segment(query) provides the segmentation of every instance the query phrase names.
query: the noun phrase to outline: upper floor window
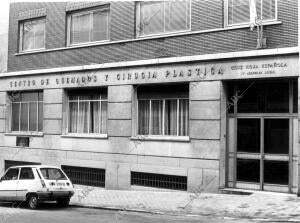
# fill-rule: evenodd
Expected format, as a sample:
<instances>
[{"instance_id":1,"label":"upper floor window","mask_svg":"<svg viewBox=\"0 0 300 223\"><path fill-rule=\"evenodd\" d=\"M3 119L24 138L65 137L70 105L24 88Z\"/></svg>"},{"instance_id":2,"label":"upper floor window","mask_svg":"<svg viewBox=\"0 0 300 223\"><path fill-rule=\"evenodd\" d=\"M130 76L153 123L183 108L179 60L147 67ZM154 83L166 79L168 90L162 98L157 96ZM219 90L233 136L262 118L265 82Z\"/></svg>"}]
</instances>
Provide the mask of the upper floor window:
<instances>
[{"instance_id":1,"label":"upper floor window","mask_svg":"<svg viewBox=\"0 0 300 223\"><path fill-rule=\"evenodd\" d=\"M23 131L27 132L30 131L41 132L43 127L43 92L37 91L39 92L25 92L11 93L9 96L11 100L11 131Z\"/></svg>"},{"instance_id":2,"label":"upper floor window","mask_svg":"<svg viewBox=\"0 0 300 223\"><path fill-rule=\"evenodd\" d=\"M188 136L189 110L188 86L183 85L173 86L153 86L139 87L137 94L138 100L138 135L144 135L179 136Z\"/></svg>"},{"instance_id":3,"label":"upper floor window","mask_svg":"<svg viewBox=\"0 0 300 223\"><path fill-rule=\"evenodd\" d=\"M276 14L277 0L226 0L227 4L227 25L246 24L250 22L250 16L251 8L250 10L251 1L254 1L256 6L256 12L257 19L258 21L262 19L264 21L275 20L276 18ZM255 10L252 10L252 12L255 12Z\"/></svg>"},{"instance_id":4,"label":"upper floor window","mask_svg":"<svg viewBox=\"0 0 300 223\"><path fill-rule=\"evenodd\" d=\"M83 43L98 41L109 40L109 8L107 6L103 8L80 12L73 13L68 16L68 45Z\"/></svg>"},{"instance_id":5,"label":"upper floor window","mask_svg":"<svg viewBox=\"0 0 300 223\"><path fill-rule=\"evenodd\" d=\"M86 90L84 91L80 90L70 91L68 97L68 133L94 134L106 134L107 132L107 89L103 89L101 90Z\"/></svg>"},{"instance_id":6,"label":"upper floor window","mask_svg":"<svg viewBox=\"0 0 300 223\"><path fill-rule=\"evenodd\" d=\"M137 36L143 36L159 34L176 32L181 31L185 31L190 29L190 1L182 0L184 1L145 1L137 3L137 22L136 26Z\"/></svg>"},{"instance_id":7,"label":"upper floor window","mask_svg":"<svg viewBox=\"0 0 300 223\"><path fill-rule=\"evenodd\" d=\"M19 51L27 51L39 49L44 49L45 47L45 27L46 19L44 18L38 18L40 19L35 19L23 21L22 20L19 24Z\"/></svg>"}]
</instances>

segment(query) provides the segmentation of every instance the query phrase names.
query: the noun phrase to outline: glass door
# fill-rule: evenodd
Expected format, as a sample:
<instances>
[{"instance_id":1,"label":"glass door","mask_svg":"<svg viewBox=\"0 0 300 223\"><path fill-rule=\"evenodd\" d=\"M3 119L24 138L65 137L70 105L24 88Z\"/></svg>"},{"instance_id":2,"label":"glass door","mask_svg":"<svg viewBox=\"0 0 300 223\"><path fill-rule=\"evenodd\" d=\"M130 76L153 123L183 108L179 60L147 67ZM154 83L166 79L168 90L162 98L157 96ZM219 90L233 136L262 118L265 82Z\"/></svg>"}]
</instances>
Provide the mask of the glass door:
<instances>
[{"instance_id":1,"label":"glass door","mask_svg":"<svg viewBox=\"0 0 300 223\"><path fill-rule=\"evenodd\" d=\"M239 83L229 84L228 93L232 95L228 99L231 108L228 109L227 130L227 185L231 187L246 189L288 192L296 191L297 185L295 174L297 169L297 163L295 158L297 155L296 151L293 147L297 148L298 119L297 116L297 103L293 96L297 91L296 80L288 80L290 81L258 82Z\"/></svg>"}]
</instances>

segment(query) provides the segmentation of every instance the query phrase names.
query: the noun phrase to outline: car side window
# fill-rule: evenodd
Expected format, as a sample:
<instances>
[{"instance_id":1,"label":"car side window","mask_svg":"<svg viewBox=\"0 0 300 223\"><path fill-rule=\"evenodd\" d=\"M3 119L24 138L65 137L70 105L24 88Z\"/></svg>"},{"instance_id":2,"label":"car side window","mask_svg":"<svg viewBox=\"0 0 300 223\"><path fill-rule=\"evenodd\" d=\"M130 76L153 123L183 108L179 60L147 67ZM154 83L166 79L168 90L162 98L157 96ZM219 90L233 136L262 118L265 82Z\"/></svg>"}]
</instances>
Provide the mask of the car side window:
<instances>
[{"instance_id":1,"label":"car side window","mask_svg":"<svg viewBox=\"0 0 300 223\"><path fill-rule=\"evenodd\" d=\"M21 169L20 178L18 179L23 180L27 180L34 179L34 175L32 169L33 168L23 168Z\"/></svg>"},{"instance_id":2,"label":"car side window","mask_svg":"<svg viewBox=\"0 0 300 223\"><path fill-rule=\"evenodd\" d=\"M18 179L19 169L15 168L11 168L13 169L9 169L2 179L3 180L16 180Z\"/></svg>"}]
</instances>

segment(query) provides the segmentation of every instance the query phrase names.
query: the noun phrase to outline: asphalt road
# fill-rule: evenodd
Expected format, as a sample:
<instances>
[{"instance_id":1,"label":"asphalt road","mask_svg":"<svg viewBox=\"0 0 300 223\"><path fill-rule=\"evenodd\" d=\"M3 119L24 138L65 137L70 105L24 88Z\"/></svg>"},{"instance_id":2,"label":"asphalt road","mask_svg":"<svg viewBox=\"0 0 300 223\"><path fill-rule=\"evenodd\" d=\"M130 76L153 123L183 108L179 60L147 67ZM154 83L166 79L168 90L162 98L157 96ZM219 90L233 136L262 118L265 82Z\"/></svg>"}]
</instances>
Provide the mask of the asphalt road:
<instances>
[{"instance_id":1,"label":"asphalt road","mask_svg":"<svg viewBox=\"0 0 300 223\"><path fill-rule=\"evenodd\" d=\"M127 223L175 223L196 223L207 222L211 223L228 222L252 222L248 219L223 219L221 218L217 219L207 216L196 217L188 216L179 216L163 215L143 213L119 211L106 210L89 208L67 207L69 208L58 208L55 203L42 204L37 210L29 210L26 206L22 205L17 208L13 208L11 204L0 203L0 223L33 223L37 222L46 223L51 223L55 222L60 223Z\"/></svg>"}]
</instances>

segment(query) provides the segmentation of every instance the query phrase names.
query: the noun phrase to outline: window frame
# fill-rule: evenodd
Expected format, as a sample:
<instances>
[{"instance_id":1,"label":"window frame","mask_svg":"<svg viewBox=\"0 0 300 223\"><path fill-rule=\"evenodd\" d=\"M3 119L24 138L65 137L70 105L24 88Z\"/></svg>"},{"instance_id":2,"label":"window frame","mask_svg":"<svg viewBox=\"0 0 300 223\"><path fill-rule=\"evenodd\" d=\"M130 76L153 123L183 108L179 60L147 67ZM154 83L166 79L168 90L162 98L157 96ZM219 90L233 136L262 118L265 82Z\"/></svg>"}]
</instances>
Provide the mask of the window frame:
<instances>
[{"instance_id":1,"label":"window frame","mask_svg":"<svg viewBox=\"0 0 300 223\"><path fill-rule=\"evenodd\" d=\"M69 47L75 46L86 45L101 43L110 41L110 34L111 18L111 14L110 5L108 4L106 4L99 7L94 8L90 8L77 11L72 11L67 14L67 21L66 38L67 36L66 46ZM108 16L107 23L107 39L101 40L91 41L76 43L71 43L71 32L73 25L72 21L74 15L79 16L89 14L92 18L91 20L90 18L89 25L93 24L92 23L93 19L93 13L99 11L107 11Z\"/></svg>"},{"instance_id":2,"label":"window frame","mask_svg":"<svg viewBox=\"0 0 300 223\"><path fill-rule=\"evenodd\" d=\"M66 136L82 136L91 137L95 136L98 137L107 137L108 128L107 123L108 125L108 117L106 112L106 131L105 133L101 133L102 124L100 127L99 125L99 132L97 133L90 133L89 130L89 121L88 124L88 131L87 133L81 132L83 133L79 133L77 128L76 132L69 132L70 114L70 102L76 102L78 107L80 102L88 102L89 106L88 107L88 111L90 111L91 103L92 102L99 102L99 124L101 123L102 115L102 103L106 101L107 107L108 110L108 102L107 93L106 95L106 99L102 99L103 95L103 94L100 93L100 99L81 99L81 101L78 97L78 94L76 97L77 99L72 100L68 99L70 98L70 92L73 92L71 91L67 92L66 95ZM88 113L88 118L90 118L90 113Z\"/></svg>"},{"instance_id":3,"label":"window frame","mask_svg":"<svg viewBox=\"0 0 300 223\"><path fill-rule=\"evenodd\" d=\"M43 95L43 99L41 102L39 99L39 94L38 96L38 100L36 101L24 101L26 102L18 101L14 102L12 101L8 102L10 103L9 116L10 117L9 124L9 132L15 134L22 134L33 133L42 134L44 129L43 121L44 113L44 94L43 90L41 91L23 91L19 94L26 93L38 93L36 94L42 93ZM20 105L25 104L30 105L30 103L36 103L37 105L37 112L36 116L37 120L37 131L31 131L30 128L30 106L27 107L27 118L28 116L27 131L21 130L21 116L22 106ZM19 111L18 118L19 126L18 131L13 130L12 121L13 123L12 105L14 104L19 104ZM39 117L39 103L42 103L42 117ZM39 118L41 118L42 127L40 132L39 130Z\"/></svg>"},{"instance_id":4,"label":"window frame","mask_svg":"<svg viewBox=\"0 0 300 223\"><path fill-rule=\"evenodd\" d=\"M142 1L136 2L135 17L135 34L136 38L143 38L159 36L170 35L180 33L191 32L192 16L191 17L192 11L192 1L190 0L186 0L187 3L188 1L189 7L187 7L187 10L189 10L189 14L187 14L189 18L187 20L189 24L187 29L175 31L170 31L166 32L164 31L160 33L141 35L139 31L139 26L141 19L141 3L146 3ZM165 16L166 12L165 14L166 9L165 4L172 1L160 1L162 2L164 3L164 30L165 28L165 20L166 20ZM161 2L159 1L157 1L157 2Z\"/></svg>"},{"instance_id":5,"label":"window frame","mask_svg":"<svg viewBox=\"0 0 300 223\"><path fill-rule=\"evenodd\" d=\"M43 17L29 18L31 19L20 20L18 23L18 52L22 53L29 52L44 50L46 49L46 16L41 16ZM44 47L31 49L25 50L23 49L24 39L24 23L31 21L37 21L39 20L44 20Z\"/></svg>"},{"instance_id":6,"label":"window frame","mask_svg":"<svg viewBox=\"0 0 300 223\"><path fill-rule=\"evenodd\" d=\"M250 25L250 19L249 17L249 22L245 22L232 24L229 24L228 19L229 15L228 17L229 10L228 12L229 2L229 0L224 0L224 27L237 27L239 26ZM275 17L274 19L270 19L264 20L262 22L263 24L267 24L271 22L275 22L278 21L278 0L275 0ZM249 12L250 10L250 3L249 5ZM261 1L263 0L258 0Z\"/></svg>"},{"instance_id":7,"label":"window frame","mask_svg":"<svg viewBox=\"0 0 300 223\"><path fill-rule=\"evenodd\" d=\"M189 115L190 109L189 98L185 97L177 97L171 98L167 97L157 98L153 97L155 98L139 98L137 99L136 108L136 114L137 119L136 126L136 135L139 136L144 135L142 136L153 137L189 137L190 134L189 129ZM169 135L165 134L165 109L165 105L167 100L176 100L176 115L176 135ZM151 127L152 117L151 115L152 111L151 107L152 103L152 101L163 101L163 106L162 115L163 113L162 120L162 135L160 135L150 134L153 132ZM142 135L144 134L139 134L139 101L149 101L149 130L148 128L149 134ZM187 130L187 134L185 135L179 135L179 109L180 105L179 104L179 100L187 100L188 104L188 118L187 123L188 125Z\"/></svg>"}]
</instances>

